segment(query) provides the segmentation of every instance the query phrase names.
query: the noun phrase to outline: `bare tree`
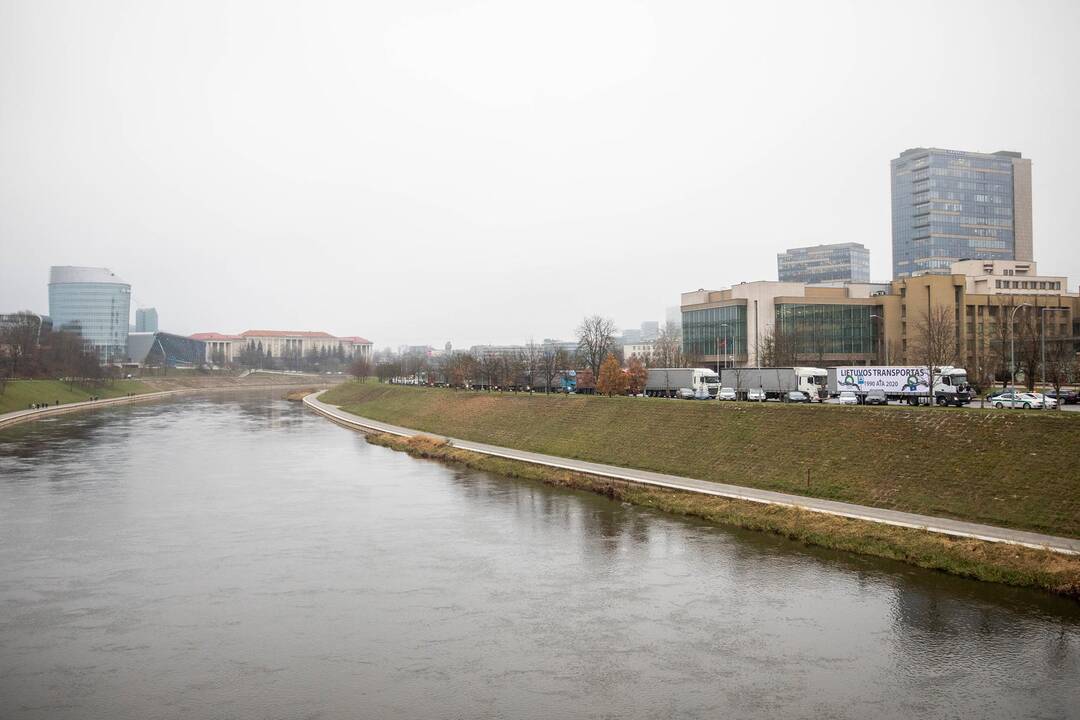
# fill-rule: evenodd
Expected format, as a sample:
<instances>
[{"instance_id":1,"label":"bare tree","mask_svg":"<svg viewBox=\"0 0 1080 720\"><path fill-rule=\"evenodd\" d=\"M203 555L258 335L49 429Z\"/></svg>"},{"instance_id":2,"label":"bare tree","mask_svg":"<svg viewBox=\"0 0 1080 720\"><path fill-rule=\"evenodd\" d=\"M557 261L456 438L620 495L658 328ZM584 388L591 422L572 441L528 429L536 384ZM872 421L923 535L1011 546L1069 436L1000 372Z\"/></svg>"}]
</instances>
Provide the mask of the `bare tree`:
<instances>
[{"instance_id":1,"label":"bare tree","mask_svg":"<svg viewBox=\"0 0 1080 720\"><path fill-rule=\"evenodd\" d=\"M771 326L765 330L759 342L757 352L761 367L789 367L797 364L797 341L795 334L779 327Z\"/></svg>"},{"instance_id":2,"label":"bare tree","mask_svg":"<svg viewBox=\"0 0 1080 720\"><path fill-rule=\"evenodd\" d=\"M939 305L928 309L914 325L913 341L914 345L913 350L915 354L928 369L928 398L932 404L934 395L934 373L936 368L954 363L959 351L955 320L952 307Z\"/></svg>"},{"instance_id":3,"label":"bare tree","mask_svg":"<svg viewBox=\"0 0 1080 720\"><path fill-rule=\"evenodd\" d=\"M669 367L676 368L685 366L681 328L667 322L660 332L653 346L653 352L647 361L649 367Z\"/></svg>"},{"instance_id":4,"label":"bare tree","mask_svg":"<svg viewBox=\"0 0 1080 720\"><path fill-rule=\"evenodd\" d=\"M1047 338L1045 354L1045 372L1047 382L1053 386L1058 402L1058 409L1062 404L1060 399L1062 385L1071 381L1080 373L1080 365L1073 340L1069 337L1056 335L1052 338Z\"/></svg>"},{"instance_id":5,"label":"bare tree","mask_svg":"<svg viewBox=\"0 0 1080 720\"><path fill-rule=\"evenodd\" d=\"M598 376L600 366L604 360L613 350L616 327L612 320L597 315L584 318L577 331L579 345L578 352L581 362L591 370L594 377Z\"/></svg>"},{"instance_id":6,"label":"bare tree","mask_svg":"<svg viewBox=\"0 0 1080 720\"><path fill-rule=\"evenodd\" d=\"M32 360L37 352L41 328L41 319L36 315L27 311L16 313L0 330L0 348L6 360L7 374L12 377L22 374L29 377L34 374Z\"/></svg>"},{"instance_id":7,"label":"bare tree","mask_svg":"<svg viewBox=\"0 0 1080 720\"><path fill-rule=\"evenodd\" d=\"M543 361L543 353L541 348L530 338L529 342L525 345L524 349L520 351L518 359L520 367L521 373L525 381L525 385L530 389L535 385L537 380L540 379Z\"/></svg>"},{"instance_id":8,"label":"bare tree","mask_svg":"<svg viewBox=\"0 0 1080 720\"><path fill-rule=\"evenodd\" d=\"M545 392L549 392L551 388L555 386L555 382L568 367L569 364L566 352L560 347L556 347L545 349L542 355L540 372L545 384Z\"/></svg>"},{"instance_id":9,"label":"bare tree","mask_svg":"<svg viewBox=\"0 0 1080 720\"><path fill-rule=\"evenodd\" d=\"M360 354L350 364L348 372L355 378L360 381L365 382L371 374L372 369L370 360L364 355Z\"/></svg>"}]
</instances>

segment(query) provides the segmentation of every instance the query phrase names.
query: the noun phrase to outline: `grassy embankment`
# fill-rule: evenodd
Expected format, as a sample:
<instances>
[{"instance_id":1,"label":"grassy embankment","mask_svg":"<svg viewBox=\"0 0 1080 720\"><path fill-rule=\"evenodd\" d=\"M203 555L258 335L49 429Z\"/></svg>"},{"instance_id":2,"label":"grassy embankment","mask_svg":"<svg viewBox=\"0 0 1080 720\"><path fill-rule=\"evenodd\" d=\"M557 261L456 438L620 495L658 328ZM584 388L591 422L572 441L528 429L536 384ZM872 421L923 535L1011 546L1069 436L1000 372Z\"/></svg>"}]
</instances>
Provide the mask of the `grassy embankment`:
<instances>
[{"instance_id":1,"label":"grassy embankment","mask_svg":"<svg viewBox=\"0 0 1080 720\"><path fill-rule=\"evenodd\" d=\"M126 380L106 381L100 385L82 385L77 383L73 385L57 380L18 380L7 382L6 387L0 397L0 413L27 409L31 403L42 403L55 404L58 399L61 405L89 400L93 396L105 399L133 394L152 392L156 389L138 380Z\"/></svg>"},{"instance_id":2,"label":"grassy embankment","mask_svg":"<svg viewBox=\"0 0 1080 720\"><path fill-rule=\"evenodd\" d=\"M1043 415L989 411L699 403L621 398L505 396L353 383L330 390L322 398L357 414L426 431L552 454L769 489L1072 536L1080 530L1080 475L1068 456L1080 437L1080 419L1063 413ZM374 441L427 457L438 457L495 472L599 492L622 500L719 523L774 532L806 543L894 559L970 577L1080 596L1080 558L1036 550L962 539L796 510L633 485L473 454L421 440L374 437Z\"/></svg>"},{"instance_id":3,"label":"grassy embankment","mask_svg":"<svg viewBox=\"0 0 1080 720\"><path fill-rule=\"evenodd\" d=\"M58 380L9 380L0 396L0 413L26 409L32 403L48 403L53 406L58 399L61 405L88 400L92 395L103 399L135 394L142 394L161 391L259 387L271 385L295 386L300 383L313 383L312 376L287 375L264 373L253 373L243 378L233 374L217 373L211 374L183 371L173 371L166 375L127 380L105 380L98 384L73 384Z\"/></svg>"}]
</instances>

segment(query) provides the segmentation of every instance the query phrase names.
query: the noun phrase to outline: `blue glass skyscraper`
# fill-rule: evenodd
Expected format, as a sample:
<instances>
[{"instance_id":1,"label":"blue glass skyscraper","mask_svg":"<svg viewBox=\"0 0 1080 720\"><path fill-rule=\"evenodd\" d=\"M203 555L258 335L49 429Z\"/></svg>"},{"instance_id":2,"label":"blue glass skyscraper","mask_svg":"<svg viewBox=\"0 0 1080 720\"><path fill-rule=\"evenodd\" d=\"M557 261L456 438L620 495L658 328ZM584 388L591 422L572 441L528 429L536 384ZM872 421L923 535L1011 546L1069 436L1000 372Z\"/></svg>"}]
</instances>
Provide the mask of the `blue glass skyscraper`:
<instances>
[{"instance_id":1,"label":"blue glass skyscraper","mask_svg":"<svg viewBox=\"0 0 1080 720\"><path fill-rule=\"evenodd\" d=\"M88 346L97 350L103 363L120 362L125 359L130 316L131 287L106 268L55 266L50 269L49 306L54 329L79 333Z\"/></svg>"},{"instance_id":2,"label":"blue glass skyscraper","mask_svg":"<svg viewBox=\"0 0 1080 720\"><path fill-rule=\"evenodd\" d=\"M1017 152L1005 151L982 153L931 148L907 149L891 162L893 278L906 277L922 272L948 272L952 262L963 259L1033 260L1031 184L1031 163Z\"/></svg>"}]
</instances>

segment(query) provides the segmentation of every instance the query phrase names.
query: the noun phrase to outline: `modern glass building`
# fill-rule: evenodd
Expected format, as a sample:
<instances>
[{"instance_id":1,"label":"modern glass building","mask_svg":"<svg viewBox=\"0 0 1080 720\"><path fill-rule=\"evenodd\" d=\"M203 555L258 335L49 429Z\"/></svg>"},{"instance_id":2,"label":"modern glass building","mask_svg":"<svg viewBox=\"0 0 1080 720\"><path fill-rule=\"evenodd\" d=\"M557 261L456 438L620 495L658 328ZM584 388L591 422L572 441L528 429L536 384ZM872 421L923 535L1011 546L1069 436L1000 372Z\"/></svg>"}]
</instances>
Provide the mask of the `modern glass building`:
<instances>
[{"instance_id":1,"label":"modern glass building","mask_svg":"<svg viewBox=\"0 0 1080 720\"><path fill-rule=\"evenodd\" d=\"M682 312L682 326L684 353L693 358L705 358L711 356L737 363L744 362L747 356L747 309L745 304L734 304L726 306L687 310Z\"/></svg>"},{"instance_id":2,"label":"modern glass building","mask_svg":"<svg viewBox=\"0 0 1080 720\"><path fill-rule=\"evenodd\" d=\"M866 283L870 281L870 269L869 250L860 243L840 243L790 249L777 255L778 279L782 282L820 283L825 282L859 282Z\"/></svg>"},{"instance_id":3,"label":"modern glass building","mask_svg":"<svg viewBox=\"0 0 1080 720\"><path fill-rule=\"evenodd\" d=\"M797 356L812 358L841 355L853 356L875 354L879 349L878 338L879 318L883 317L883 312L879 306L863 304L777 303L775 307L775 331L792 339L793 349Z\"/></svg>"},{"instance_id":4,"label":"modern glass building","mask_svg":"<svg viewBox=\"0 0 1080 720\"><path fill-rule=\"evenodd\" d=\"M103 363L123 362L127 355L127 338L129 330L131 287L108 269L67 266L55 266L50 269L49 306L54 328L79 333L90 348L97 350Z\"/></svg>"},{"instance_id":5,"label":"modern glass building","mask_svg":"<svg viewBox=\"0 0 1080 720\"><path fill-rule=\"evenodd\" d=\"M908 277L921 272L947 273L952 263L964 259L1033 260L1032 234L1031 163L1017 152L1001 151L990 154L931 148L907 149L891 162L893 278Z\"/></svg>"},{"instance_id":6,"label":"modern glass building","mask_svg":"<svg viewBox=\"0 0 1080 720\"><path fill-rule=\"evenodd\" d=\"M159 328L158 325L158 314L155 308L138 308L136 312L135 328L136 332L157 332Z\"/></svg>"}]
</instances>

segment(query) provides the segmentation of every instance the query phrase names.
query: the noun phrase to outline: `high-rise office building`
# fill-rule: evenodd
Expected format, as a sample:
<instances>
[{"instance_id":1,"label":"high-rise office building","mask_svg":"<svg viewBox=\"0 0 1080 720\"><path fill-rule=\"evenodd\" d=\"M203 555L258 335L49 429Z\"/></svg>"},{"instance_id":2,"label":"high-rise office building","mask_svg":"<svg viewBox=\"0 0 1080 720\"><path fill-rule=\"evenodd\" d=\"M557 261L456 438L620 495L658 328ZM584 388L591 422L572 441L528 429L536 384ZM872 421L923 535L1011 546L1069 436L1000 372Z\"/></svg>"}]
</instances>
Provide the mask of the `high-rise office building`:
<instances>
[{"instance_id":1,"label":"high-rise office building","mask_svg":"<svg viewBox=\"0 0 1080 720\"><path fill-rule=\"evenodd\" d=\"M55 266L50 269L49 296L49 312L55 330L65 330L79 333L88 345L97 350L103 363L123 361L126 356L130 317L131 287L106 268Z\"/></svg>"},{"instance_id":2,"label":"high-rise office building","mask_svg":"<svg viewBox=\"0 0 1080 720\"><path fill-rule=\"evenodd\" d=\"M821 283L826 282L870 282L869 250L860 243L840 243L790 249L777 255L779 282Z\"/></svg>"},{"instance_id":3,"label":"high-rise office building","mask_svg":"<svg viewBox=\"0 0 1080 720\"><path fill-rule=\"evenodd\" d=\"M907 149L891 162L893 277L906 277L923 272L947 273L952 263L964 259L1033 261L1031 174L1031 161L1012 151L982 153L931 148Z\"/></svg>"},{"instance_id":4,"label":"high-rise office building","mask_svg":"<svg viewBox=\"0 0 1080 720\"><path fill-rule=\"evenodd\" d=\"M136 310L136 332L158 332L158 316L156 308L140 308Z\"/></svg>"}]
</instances>

